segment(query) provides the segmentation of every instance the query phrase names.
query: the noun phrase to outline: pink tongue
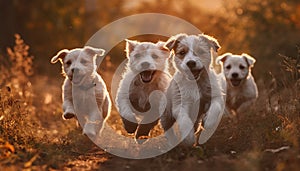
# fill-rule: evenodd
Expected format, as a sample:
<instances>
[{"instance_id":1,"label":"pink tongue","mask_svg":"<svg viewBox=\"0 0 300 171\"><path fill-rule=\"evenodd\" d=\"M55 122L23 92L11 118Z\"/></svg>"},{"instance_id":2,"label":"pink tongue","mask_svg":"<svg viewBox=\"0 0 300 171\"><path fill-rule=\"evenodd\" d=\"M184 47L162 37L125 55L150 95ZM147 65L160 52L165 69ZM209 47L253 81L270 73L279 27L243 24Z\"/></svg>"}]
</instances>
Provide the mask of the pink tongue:
<instances>
[{"instance_id":1,"label":"pink tongue","mask_svg":"<svg viewBox=\"0 0 300 171\"><path fill-rule=\"evenodd\" d=\"M73 76L72 81L74 83L79 83L81 81L81 77L79 76Z\"/></svg>"},{"instance_id":2,"label":"pink tongue","mask_svg":"<svg viewBox=\"0 0 300 171\"><path fill-rule=\"evenodd\" d=\"M144 82L148 82L151 81L152 77L152 72L150 71L145 71L141 73L141 77Z\"/></svg>"},{"instance_id":3,"label":"pink tongue","mask_svg":"<svg viewBox=\"0 0 300 171\"><path fill-rule=\"evenodd\" d=\"M231 80L231 81L234 86L238 86L240 82L240 80Z\"/></svg>"}]
</instances>

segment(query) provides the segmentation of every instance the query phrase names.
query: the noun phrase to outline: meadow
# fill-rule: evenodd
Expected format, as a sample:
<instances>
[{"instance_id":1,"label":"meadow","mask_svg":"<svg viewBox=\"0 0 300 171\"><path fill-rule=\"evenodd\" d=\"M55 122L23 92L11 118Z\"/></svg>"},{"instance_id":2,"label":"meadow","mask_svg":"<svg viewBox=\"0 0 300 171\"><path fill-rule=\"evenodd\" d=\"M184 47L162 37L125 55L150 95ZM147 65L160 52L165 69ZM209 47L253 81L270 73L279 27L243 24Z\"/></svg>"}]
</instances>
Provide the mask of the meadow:
<instances>
[{"instance_id":1,"label":"meadow","mask_svg":"<svg viewBox=\"0 0 300 171\"><path fill-rule=\"evenodd\" d=\"M198 8L195 4L199 1L190 0L185 3L177 1L146 1L131 3L125 0L94 1L95 10L84 1L54 1L44 2L37 0L33 0L32 3L7 1L0 2L0 9L7 14L7 20L3 20L4 27L0 27L0 45L1 49L0 56L0 170L139 170L273 170L299 170L300 166L300 50L299 46L300 12L300 3L296 0L290 0L283 2L268 0L243 0L230 3L225 0L221 7L208 9L205 5ZM205 33L213 36L218 39L222 47L220 54L228 51L239 54L245 52L255 57L257 61L253 71L258 86L259 96L254 105L238 117L232 116L224 116L217 130L208 142L197 148L177 147L166 153L153 158L137 160L120 158L101 149L85 136L75 119L63 120L61 116L62 112L61 86L63 82L63 78L59 64L55 65L50 64L51 57L61 49L68 48L81 47L96 30L121 17L143 12L154 12L167 14L179 17L192 23ZM112 78L118 65L125 59L124 41L110 51L98 71L102 76L110 91ZM121 119L115 107L113 107L112 114L108 121L108 125L119 134L130 137L123 128ZM151 138L162 134L162 130L158 124L151 132ZM146 37L130 37L143 41L155 41L158 37ZM2 42L12 42L7 45ZM5 10L6 6L10 11Z\"/></svg>"},{"instance_id":2,"label":"meadow","mask_svg":"<svg viewBox=\"0 0 300 171\"><path fill-rule=\"evenodd\" d=\"M163 155L151 159L135 160L125 159L109 154L98 147L81 133L81 129L77 124L75 119L64 121L61 117L61 87L62 77L56 80L34 73L32 69L34 64L32 56L28 53L29 47L19 35L15 35L15 46L6 50L10 60L5 61L2 57L1 72L3 76L1 80L0 113L0 155L0 168L4 170L54 170L58 169L73 170L87 169L112 170L140 169L149 170L155 169L166 170L172 169L177 170L189 169L230 170L297 170L300 166L299 144L300 140L300 120L299 113L300 109L299 94L300 84L298 77L299 71L295 67L299 66L300 49L294 57L282 56L282 66L286 71L284 77L278 78L273 76L270 82L257 81L259 89L259 98L249 110L238 117L231 116L223 117L222 121L213 137L200 148L177 147ZM109 119L109 125L119 133L125 136L129 136L123 128L121 120L115 108L113 108L112 115ZM103 77L105 81L109 82L114 68L110 61L106 60L107 69ZM162 131L158 126L151 132L151 136L161 135Z\"/></svg>"}]
</instances>

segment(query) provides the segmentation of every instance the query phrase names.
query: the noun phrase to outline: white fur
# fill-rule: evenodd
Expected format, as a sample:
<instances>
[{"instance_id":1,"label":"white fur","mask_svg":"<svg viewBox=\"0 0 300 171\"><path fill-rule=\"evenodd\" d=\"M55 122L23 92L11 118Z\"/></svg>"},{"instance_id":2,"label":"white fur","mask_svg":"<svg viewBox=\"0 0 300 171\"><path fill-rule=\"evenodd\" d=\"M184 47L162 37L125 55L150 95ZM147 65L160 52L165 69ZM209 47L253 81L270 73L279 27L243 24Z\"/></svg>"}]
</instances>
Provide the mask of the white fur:
<instances>
[{"instance_id":1,"label":"white fur","mask_svg":"<svg viewBox=\"0 0 300 171\"><path fill-rule=\"evenodd\" d=\"M100 75L96 71L97 68L96 63L96 56L103 56L105 51L103 49L99 49L86 46L87 47L82 48L78 48L70 50L65 49L58 52L58 54L51 59L51 63L55 63L59 60L62 64L62 69L65 76L65 80L63 86L63 119L69 119L75 116L81 121L85 121L83 127L83 133L93 137L98 134L103 124L105 119L110 115L111 107L111 101L105 84L103 80Z\"/></svg>"},{"instance_id":2,"label":"white fur","mask_svg":"<svg viewBox=\"0 0 300 171\"><path fill-rule=\"evenodd\" d=\"M156 43L131 41L132 40L127 40L126 51L128 60L127 67L119 86L116 99L116 104L119 112L123 120L124 127L128 133L135 133L135 137L143 136L147 136L149 132L157 123L157 122L164 110L166 105L166 99L164 94L169 84L170 78L168 71L168 65L169 51L163 47L165 43L161 42ZM143 79L142 75L144 71L150 71L148 70L155 71L151 77L151 81L147 82Z\"/></svg>"},{"instance_id":3,"label":"white fur","mask_svg":"<svg viewBox=\"0 0 300 171\"><path fill-rule=\"evenodd\" d=\"M220 56L216 59L216 64L221 64L222 68L222 73L219 74L222 81L222 87L227 90L226 93L226 106L228 111L235 113L240 113L246 110L255 100L258 96L258 92L256 84L251 72L252 67L254 66L255 60L254 58L246 54L238 55L234 55L230 53L227 53ZM233 80L237 81L235 86ZM235 75L235 77L232 76Z\"/></svg>"},{"instance_id":4,"label":"white fur","mask_svg":"<svg viewBox=\"0 0 300 171\"><path fill-rule=\"evenodd\" d=\"M173 51L173 60L176 71L168 89L167 94L168 103L166 112L164 114L161 119L161 123L165 131L167 139L171 144L178 143L178 139L176 140L175 132L173 129L173 125L176 121L178 125L181 139L185 145L196 145L205 143L212 135L216 129L221 119L225 104L222 96L222 92L216 75L212 67L212 57L220 47L217 41L211 37L202 34L197 36L195 35L191 35L179 34L169 39L166 44L166 47ZM189 66L189 61L194 61L194 64ZM205 130L199 131L201 126L202 124Z\"/></svg>"}]
</instances>

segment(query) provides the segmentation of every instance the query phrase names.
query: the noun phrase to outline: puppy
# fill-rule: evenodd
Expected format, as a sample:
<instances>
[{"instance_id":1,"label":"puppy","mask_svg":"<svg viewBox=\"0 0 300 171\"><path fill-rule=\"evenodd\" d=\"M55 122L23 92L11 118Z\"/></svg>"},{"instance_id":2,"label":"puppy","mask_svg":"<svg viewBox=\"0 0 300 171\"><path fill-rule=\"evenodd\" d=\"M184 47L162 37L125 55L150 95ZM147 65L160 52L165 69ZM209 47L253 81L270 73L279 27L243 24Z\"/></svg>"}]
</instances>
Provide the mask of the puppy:
<instances>
[{"instance_id":1,"label":"puppy","mask_svg":"<svg viewBox=\"0 0 300 171\"><path fill-rule=\"evenodd\" d=\"M246 110L255 100L258 96L258 92L256 84L251 72L252 67L253 67L256 60L252 57L246 54L238 55L234 55L230 53L226 53L216 59L216 64L221 64L222 68L222 73L220 73L221 80L223 89L227 90L226 101L226 106L228 111L234 113L240 113Z\"/></svg>"},{"instance_id":2,"label":"puppy","mask_svg":"<svg viewBox=\"0 0 300 171\"><path fill-rule=\"evenodd\" d=\"M147 136L152 128L157 124L159 119L163 112L166 105L166 99L164 94L169 84L171 78L168 72L168 60L170 53L164 46L164 42L157 42L156 44L148 42L141 42L126 40L126 55L128 59L127 67L119 86L116 98L116 104L122 119L124 127L128 133L135 133L135 140L142 136Z\"/></svg>"},{"instance_id":3,"label":"puppy","mask_svg":"<svg viewBox=\"0 0 300 171\"><path fill-rule=\"evenodd\" d=\"M220 46L215 38L202 34L196 35L179 34L172 37L166 42L165 47L172 51L173 57L173 64L176 70L167 92L167 109L161 118L161 123L166 137L171 144L178 143L184 139L183 144L186 145L197 145L205 143L212 135L217 127L222 116L225 103L222 96L222 92L215 73L212 67L212 56L215 56ZM181 138L179 141L174 131L173 125L177 121Z\"/></svg>"},{"instance_id":4,"label":"puppy","mask_svg":"<svg viewBox=\"0 0 300 171\"><path fill-rule=\"evenodd\" d=\"M83 47L85 48L78 48L70 50L65 49L60 51L51 59L51 63L55 63L58 61L60 61L62 65L62 71L65 77L65 80L62 88L63 90L62 99L63 97L63 119L69 119L75 116L77 117L79 121L86 121L82 124L83 128L83 133L91 136L95 136L102 125L104 119L108 117L110 113L111 109L111 101L105 84L103 80L100 75L96 71L97 67L96 64L96 60L97 56L103 56L105 51L102 49L93 48L88 46Z\"/></svg>"}]
</instances>

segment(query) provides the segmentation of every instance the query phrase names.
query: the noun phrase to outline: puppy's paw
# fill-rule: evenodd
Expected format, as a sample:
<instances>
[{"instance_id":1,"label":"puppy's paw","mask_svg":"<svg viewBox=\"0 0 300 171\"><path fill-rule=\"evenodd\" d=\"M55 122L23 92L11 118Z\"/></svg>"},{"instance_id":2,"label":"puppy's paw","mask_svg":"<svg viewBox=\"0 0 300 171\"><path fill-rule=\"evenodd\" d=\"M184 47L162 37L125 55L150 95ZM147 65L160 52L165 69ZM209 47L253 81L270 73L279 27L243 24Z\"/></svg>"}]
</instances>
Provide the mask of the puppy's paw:
<instances>
[{"instance_id":1,"label":"puppy's paw","mask_svg":"<svg viewBox=\"0 0 300 171\"><path fill-rule=\"evenodd\" d=\"M83 130L83 134L89 136L87 137L92 138L96 136L97 132L97 126L99 125L91 123L86 123L84 126Z\"/></svg>"},{"instance_id":2,"label":"puppy's paw","mask_svg":"<svg viewBox=\"0 0 300 171\"><path fill-rule=\"evenodd\" d=\"M64 112L62 116L64 120L67 120L72 118L75 117L75 113L67 112L65 112L65 114Z\"/></svg>"},{"instance_id":3,"label":"puppy's paw","mask_svg":"<svg viewBox=\"0 0 300 171\"><path fill-rule=\"evenodd\" d=\"M142 136L138 138L135 138L135 142L139 144L143 144L149 141L148 137L149 138L148 136Z\"/></svg>"}]
</instances>

